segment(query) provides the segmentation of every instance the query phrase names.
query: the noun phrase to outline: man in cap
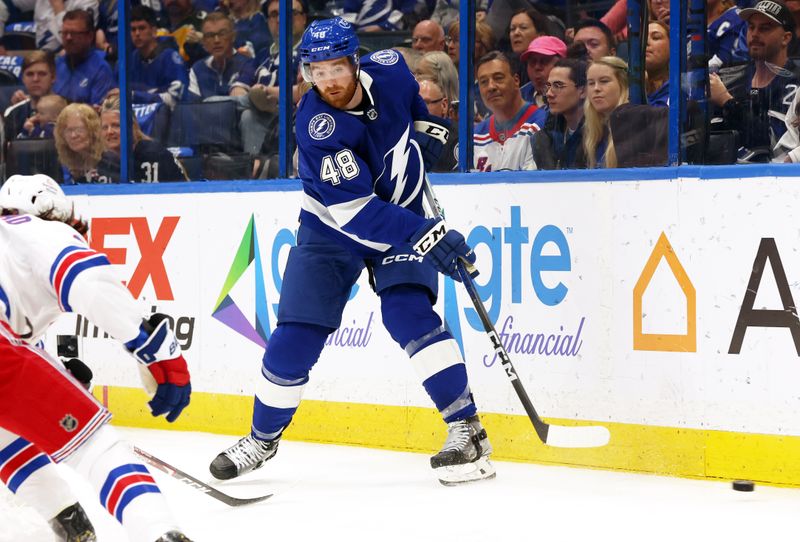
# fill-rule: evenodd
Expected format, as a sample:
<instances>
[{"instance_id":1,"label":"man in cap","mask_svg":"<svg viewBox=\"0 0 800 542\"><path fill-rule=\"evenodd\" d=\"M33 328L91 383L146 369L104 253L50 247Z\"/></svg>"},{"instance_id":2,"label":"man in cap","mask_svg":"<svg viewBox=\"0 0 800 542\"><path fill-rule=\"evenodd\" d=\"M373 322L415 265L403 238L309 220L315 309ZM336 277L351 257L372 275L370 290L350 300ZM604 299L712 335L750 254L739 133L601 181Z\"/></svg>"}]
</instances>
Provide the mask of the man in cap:
<instances>
[{"instance_id":1,"label":"man in cap","mask_svg":"<svg viewBox=\"0 0 800 542\"><path fill-rule=\"evenodd\" d=\"M523 99L541 108L546 106L546 85L550 71L558 60L566 57L567 45L560 39L553 36L540 36L531 41L527 49L520 57L521 61L525 64L529 80L520 90Z\"/></svg>"},{"instance_id":2,"label":"man in cap","mask_svg":"<svg viewBox=\"0 0 800 542\"><path fill-rule=\"evenodd\" d=\"M795 25L793 16L782 0L759 0L754 7L742 10L739 16L747 22L747 39L751 60L746 72L744 84L729 90L718 75L710 74L711 101L722 109L722 116L727 126L739 132L743 148L740 153L740 160L746 162L763 162L771 159L771 149L786 130L784 118L800 82L800 67L788 57L788 50L794 38Z\"/></svg>"}]
</instances>

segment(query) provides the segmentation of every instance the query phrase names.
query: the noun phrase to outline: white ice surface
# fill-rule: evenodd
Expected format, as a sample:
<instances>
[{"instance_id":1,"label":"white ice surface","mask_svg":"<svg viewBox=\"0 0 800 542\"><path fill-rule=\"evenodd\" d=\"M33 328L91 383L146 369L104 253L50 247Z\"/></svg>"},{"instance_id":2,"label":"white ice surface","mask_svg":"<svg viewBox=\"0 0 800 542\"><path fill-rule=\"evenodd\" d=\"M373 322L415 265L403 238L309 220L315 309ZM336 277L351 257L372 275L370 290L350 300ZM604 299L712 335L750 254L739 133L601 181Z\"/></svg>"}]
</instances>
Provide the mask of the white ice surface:
<instances>
[{"instance_id":1,"label":"white ice surface","mask_svg":"<svg viewBox=\"0 0 800 542\"><path fill-rule=\"evenodd\" d=\"M431 474L426 455L284 441L274 459L244 479L219 484L219 489L239 498L273 492L273 499L233 509L151 468L186 534L197 542L247 541L391 541L406 542L429 541L525 541L546 542L569 541L764 541L795 539L800 511L800 490L759 486L753 493L734 492L727 483L496 461L497 479L456 487L442 487ZM121 429L127 440L204 481L212 481L206 466L219 451L236 441L235 437L195 433ZM49 542L54 539L47 525L29 507L20 504L5 490L0 488L0 542ZM70 472L69 477L98 530L100 542L126 542L124 531L100 508L96 495Z\"/></svg>"}]
</instances>

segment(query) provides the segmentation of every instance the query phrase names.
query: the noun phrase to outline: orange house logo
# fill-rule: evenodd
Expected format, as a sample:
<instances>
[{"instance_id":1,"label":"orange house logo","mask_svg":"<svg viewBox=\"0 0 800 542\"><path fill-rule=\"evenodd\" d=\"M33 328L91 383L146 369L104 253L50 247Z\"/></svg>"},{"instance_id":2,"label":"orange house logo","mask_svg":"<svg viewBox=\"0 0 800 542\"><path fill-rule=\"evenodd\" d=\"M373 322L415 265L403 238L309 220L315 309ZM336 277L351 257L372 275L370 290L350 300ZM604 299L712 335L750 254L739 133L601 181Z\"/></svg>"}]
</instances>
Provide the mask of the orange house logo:
<instances>
[{"instance_id":1,"label":"orange house logo","mask_svg":"<svg viewBox=\"0 0 800 542\"><path fill-rule=\"evenodd\" d=\"M696 328L697 324L696 311L696 291L692 283L665 234L662 232L638 279L633 291L633 350L676 352L696 352ZM665 260L686 299L686 312L685 316L687 325L685 334L643 333L643 314L642 299L662 259Z\"/></svg>"}]
</instances>

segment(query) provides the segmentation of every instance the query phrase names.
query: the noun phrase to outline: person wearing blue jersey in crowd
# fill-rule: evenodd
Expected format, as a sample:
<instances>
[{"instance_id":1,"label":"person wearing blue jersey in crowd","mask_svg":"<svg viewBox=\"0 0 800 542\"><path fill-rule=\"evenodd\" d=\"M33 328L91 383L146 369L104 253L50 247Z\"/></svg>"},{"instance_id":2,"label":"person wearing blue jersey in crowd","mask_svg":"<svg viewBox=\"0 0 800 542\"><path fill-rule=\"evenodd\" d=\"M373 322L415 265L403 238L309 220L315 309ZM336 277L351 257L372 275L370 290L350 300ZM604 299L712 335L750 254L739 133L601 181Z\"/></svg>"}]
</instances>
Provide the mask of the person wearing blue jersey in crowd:
<instances>
[{"instance_id":1,"label":"person wearing blue jersey in crowd","mask_svg":"<svg viewBox=\"0 0 800 542\"><path fill-rule=\"evenodd\" d=\"M94 48L94 22L92 13L82 10L73 10L65 13L61 33L62 41L65 54L56 58L56 79L52 90L69 101L99 105L111 89L117 86L113 73L105 58L105 53Z\"/></svg>"},{"instance_id":2,"label":"person wearing blue jersey in crowd","mask_svg":"<svg viewBox=\"0 0 800 542\"><path fill-rule=\"evenodd\" d=\"M738 131L741 137L740 162L766 162L773 157L773 148L786 130L784 119L800 83L800 65L788 55L788 49L795 40L794 18L785 4L780 0L760 0L754 7L741 10L740 15L748 24L747 38L751 61L747 66L744 84L729 90L717 74L710 74L710 101L720 107L725 127Z\"/></svg>"},{"instance_id":3,"label":"person wearing blue jersey in crowd","mask_svg":"<svg viewBox=\"0 0 800 542\"><path fill-rule=\"evenodd\" d=\"M203 22L203 45L210 56L197 62L192 66L189 76L189 87L188 98L194 100L205 100L212 97L229 96L240 72L247 67L252 60L233 49L233 43L235 39L235 32L233 22L228 16L220 12L215 12L208 15Z\"/></svg>"},{"instance_id":4,"label":"person wearing blue jersey in crowd","mask_svg":"<svg viewBox=\"0 0 800 542\"><path fill-rule=\"evenodd\" d=\"M452 484L494 477L495 471L488 459L492 449L475 407L460 349L433 309L438 289L438 271L457 278L456 263L459 258L474 264L475 255L460 233L447 227L440 218L428 218L423 210L425 171L437 158L448 132L442 120L429 115L418 86L401 56L394 50L382 50L359 60L359 43L353 26L339 17L313 22L304 34L300 47L303 75L314 86L300 101L297 113L298 172L304 192L296 245L290 251L283 277L277 325L266 350L256 392L251 433L218 455L209 467L217 479L231 479L259 467L276 453L283 430L289 425L300 403L304 387L330 333L337 329L352 287L366 266L370 271L371 284L380 298L383 323L394 340L406 351L424 387L447 424L449 434L442 450L431 458L431 465L442 483Z\"/></svg>"},{"instance_id":5,"label":"person wearing blue jersey in crowd","mask_svg":"<svg viewBox=\"0 0 800 542\"><path fill-rule=\"evenodd\" d=\"M157 15L150 7L140 5L133 8L130 15L130 23L131 41L135 49L131 55L130 64L130 84L133 91L133 103L147 103L160 102L172 107L182 99L188 86L188 71L173 39L168 37L157 38Z\"/></svg>"},{"instance_id":6,"label":"person wearing blue jersey in crowd","mask_svg":"<svg viewBox=\"0 0 800 542\"><path fill-rule=\"evenodd\" d=\"M278 144L278 101L279 83L278 79L279 61L278 39L279 35L279 0L270 0L266 3L269 29L275 41L270 48L268 58L261 64L251 69L243 68L231 93L235 98L241 111L239 126L244 150L254 156L260 155L263 151L270 155L276 155ZM307 15L303 3L299 0L293 0L292 13L293 37L292 64L289 70L293 81L298 77L300 58L298 52L300 41L307 24ZM294 104L300 99L300 86L294 83L292 94Z\"/></svg>"},{"instance_id":7,"label":"person wearing blue jersey in crowd","mask_svg":"<svg viewBox=\"0 0 800 542\"><path fill-rule=\"evenodd\" d=\"M648 26L648 35L645 59L645 69L647 76L646 88L648 104L654 106L669 107L669 68L670 36L669 27L662 21L651 21Z\"/></svg>"},{"instance_id":8,"label":"person wearing blue jersey in crowd","mask_svg":"<svg viewBox=\"0 0 800 542\"><path fill-rule=\"evenodd\" d=\"M718 67L748 61L749 57L747 42L747 25L739 14L740 10L732 0L707 0L706 5L708 54L710 59L709 65Z\"/></svg>"},{"instance_id":9,"label":"person wearing blue jersey in crowd","mask_svg":"<svg viewBox=\"0 0 800 542\"><path fill-rule=\"evenodd\" d=\"M403 18L404 14L413 11L416 4L416 0L374 0L367 2L359 0L343 0L342 5L342 17L355 26L358 31L392 31L405 29L405 24Z\"/></svg>"},{"instance_id":10,"label":"person wearing blue jersey in crowd","mask_svg":"<svg viewBox=\"0 0 800 542\"><path fill-rule=\"evenodd\" d=\"M237 51L248 57L256 59L259 63L264 61L268 53L268 49L272 42L265 17L261 10L260 2L256 0L223 0L223 6L227 7L229 14L234 22L236 34L234 45Z\"/></svg>"},{"instance_id":11,"label":"person wearing blue jersey in crowd","mask_svg":"<svg viewBox=\"0 0 800 542\"><path fill-rule=\"evenodd\" d=\"M25 87L25 91L18 91L13 95L11 100L13 104L3 112L3 126L6 141L13 139L21 132L26 121L36 115L39 101L42 97L52 94L52 90L55 79L55 58L51 52L37 50L29 53L23 62L21 79Z\"/></svg>"}]
</instances>

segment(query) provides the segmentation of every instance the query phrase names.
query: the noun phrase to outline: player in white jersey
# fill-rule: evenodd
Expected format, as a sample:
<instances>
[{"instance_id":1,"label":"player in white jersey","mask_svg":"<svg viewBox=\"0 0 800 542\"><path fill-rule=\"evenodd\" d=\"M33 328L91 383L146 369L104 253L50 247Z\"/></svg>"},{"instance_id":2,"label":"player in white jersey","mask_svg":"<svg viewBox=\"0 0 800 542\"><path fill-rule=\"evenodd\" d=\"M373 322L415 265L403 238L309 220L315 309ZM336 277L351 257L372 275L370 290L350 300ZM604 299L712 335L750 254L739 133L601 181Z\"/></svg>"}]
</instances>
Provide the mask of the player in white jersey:
<instances>
[{"instance_id":1,"label":"player in white jersey","mask_svg":"<svg viewBox=\"0 0 800 542\"><path fill-rule=\"evenodd\" d=\"M145 320L143 311L113 272L105 255L90 249L80 232L85 232L85 223L76 217L72 206L56 183L45 175L25 176L12 176L0 189L0 299L0 427L31 444L25 445L73 468L94 486L106 510L122 523L132 542L172 542L189 540L179 530L153 477L107 423L112 415L77 381L69 376L61 364L34 345L62 312L79 312L125 345L151 378L156 392L149 405L154 416L165 414L168 421L174 421L189 402L191 388L187 366L165 315L156 314Z\"/></svg>"}]
</instances>

